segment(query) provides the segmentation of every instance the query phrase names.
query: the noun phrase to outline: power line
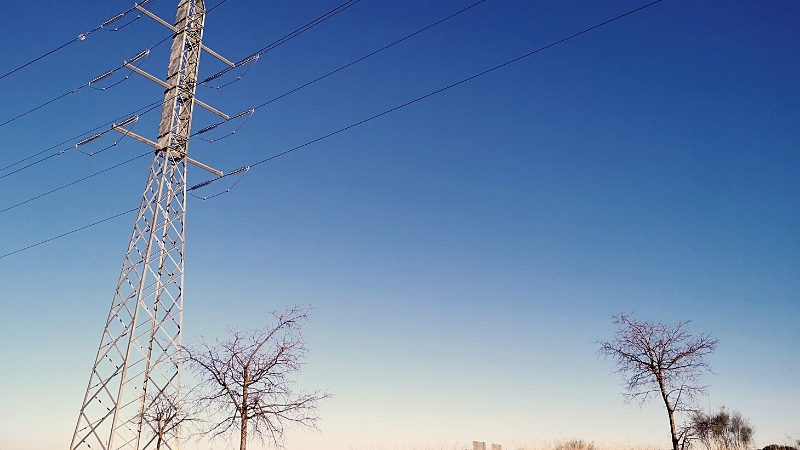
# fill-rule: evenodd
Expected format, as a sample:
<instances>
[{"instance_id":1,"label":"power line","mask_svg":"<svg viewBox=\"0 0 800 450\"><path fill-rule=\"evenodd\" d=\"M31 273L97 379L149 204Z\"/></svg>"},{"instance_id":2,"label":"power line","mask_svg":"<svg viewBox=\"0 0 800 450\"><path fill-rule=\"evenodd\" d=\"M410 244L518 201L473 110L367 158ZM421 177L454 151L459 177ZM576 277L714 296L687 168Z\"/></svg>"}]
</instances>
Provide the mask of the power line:
<instances>
[{"instance_id":1,"label":"power line","mask_svg":"<svg viewBox=\"0 0 800 450\"><path fill-rule=\"evenodd\" d=\"M425 31L442 23L480 4L487 0L480 0L450 15L401 38L385 46L323 75L300 86L276 97L253 108L258 109L302 89L311 85L345 69L371 57Z\"/></svg>"},{"instance_id":2,"label":"power line","mask_svg":"<svg viewBox=\"0 0 800 450\"><path fill-rule=\"evenodd\" d=\"M107 122L94 128L70 138L52 146L23 158L4 167L0 168L0 172L15 166L35 157L68 143L79 139L107 126L111 125L116 121L125 119L138 114L144 114L140 112L153 107L162 103L162 101L157 101L119 117L113 121Z\"/></svg>"},{"instance_id":3,"label":"power line","mask_svg":"<svg viewBox=\"0 0 800 450\"><path fill-rule=\"evenodd\" d=\"M0 214L38 199L54 193L83 181L87 180L101 174L117 168L151 154L153 152L146 152L137 156L122 162L106 168L92 174L65 184L7 207L0 209ZM0 179L2 179L54 157L62 155L72 149L77 149L77 145L65 148L6 174L0 175ZM251 109L243 112L231 118L231 120L245 116L250 117L254 110ZM111 129L95 134L89 138L84 141L94 140L111 131ZM155 109L162 102L156 102L146 111L137 116L132 116L137 118ZM96 152L87 155L91 156L118 145L119 139L112 144ZM194 133L200 135L203 131L216 127L216 124ZM222 138L205 141L212 142L221 140L235 133L235 131ZM123 134L120 140L124 138L127 134ZM81 136L88 134L84 132Z\"/></svg>"},{"instance_id":4,"label":"power line","mask_svg":"<svg viewBox=\"0 0 800 450\"><path fill-rule=\"evenodd\" d=\"M10 256L15 254L38 246L43 244L69 235L83 230L117 218L129 214L138 210L138 208L134 208L129 210L95 222L72 230L67 232L44 240L20 249L1 255L0 254L0 259Z\"/></svg>"},{"instance_id":5,"label":"power line","mask_svg":"<svg viewBox=\"0 0 800 450\"><path fill-rule=\"evenodd\" d=\"M139 159L145 156L153 154L151 152L146 152L139 155L114 165L106 168L87 176L60 186L38 195L4 208L5 209L0 209L0 214L15 208L36 200L61 190L86 180L102 174L109 171Z\"/></svg>"},{"instance_id":6,"label":"power line","mask_svg":"<svg viewBox=\"0 0 800 450\"><path fill-rule=\"evenodd\" d=\"M88 36L94 32L104 28L113 23L121 19L127 15L137 10L135 6L128 10L116 15L94 28L87 32L79 34L77 37L60 45L53 49L21 65L0 76L0 80L27 67L59 51L76 42L85 40ZM151 2L156 0L144 0L138 4L140 5Z\"/></svg>"},{"instance_id":7,"label":"power line","mask_svg":"<svg viewBox=\"0 0 800 450\"><path fill-rule=\"evenodd\" d=\"M520 61L533 55L611 23L661 2L663 0L656 0L568 36L478 73L414 99L322 136L287 150L258 161L248 166L242 167L220 177L203 182L187 190L189 191L203 187L227 177L247 171L251 168L308 146L391 113L398 110L482 76ZM18 250L0 256L1 259L28 249L116 218L137 210L136 208L99 221L48 239Z\"/></svg>"},{"instance_id":8,"label":"power line","mask_svg":"<svg viewBox=\"0 0 800 450\"><path fill-rule=\"evenodd\" d=\"M4 126L30 114L42 108L66 97L70 95L78 92L84 88L89 86L93 83L91 81L80 86L55 97L35 107L17 115L1 123L0 122L0 127ZM101 75L102 79L112 75L126 66L121 65L116 68Z\"/></svg>"},{"instance_id":9,"label":"power line","mask_svg":"<svg viewBox=\"0 0 800 450\"><path fill-rule=\"evenodd\" d=\"M0 123L0 127L4 126L30 114L42 108L79 91L87 87L91 87L92 84L101 81L117 72L142 59L148 56L150 52L173 36L169 35L162 40L131 58L131 61L125 61L120 65L113 69L104 73L88 82L73 89L67 92L57 96L37 106L5 121ZM125 79L129 78L126 75ZM101 89L106 91L106 88ZM114 84L116 86L119 82Z\"/></svg>"},{"instance_id":10,"label":"power line","mask_svg":"<svg viewBox=\"0 0 800 450\"><path fill-rule=\"evenodd\" d=\"M337 13L342 11L356 2L361 0L350 0L305 25L299 29L270 44L273 48L278 45L277 42L284 42L289 39L333 16ZM78 139L104 127L114 123L111 121L68 139L43 150L21 159L4 167L0 168L0 172L15 166L67 143ZM74 90L63 94L35 108L9 120L7 122L0 124L2 126L6 124L71 94L76 90ZM136 114L140 111L162 103L163 102L156 102L138 109L117 119L120 120ZM206 11L206 15L224 3L228 0L222 0ZM57 152L44 159L37 161L34 165L61 153ZM162 43L172 35L158 42L153 48ZM144 0L140 5L148 2L156 0ZM0 176L0 179L5 178L8 174ZM217 126L224 122L214 124Z\"/></svg>"},{"instance_id":11,"label":"power line","mask_svg":"<svg viewBox=\"0 0 800 450\"><path fill-rule=\"evenodd\" d=\"M438 25L461 14L486 1L487 0L480 0L472 4L401 38L376 50L340 67L302 85L259 105L252 109L253 110L260 108L300 90L373 56ZM191 135L196 136L213 129L222 124L228 121L223 121L207 126ZM328 16L333 11L340 11L344 4L320 17ZM63 151L59 153L53 154L37 162L42 162L45 160L63 153ZM75 138L72 140L98 129L96 128ZM231 133L222 138L211 141L218 141L233 134ZM219 6L227 0L223 0L216 5ZM244 112L234 117L235 118L241 117ZM0 176L1 179L11 174ZM0 169L1 171L11 166ZM156 105L152 103L150 106Z\"/></svg>"},{"instance_id":12,"label":"power line","mask_svg":"<svg viewBox=\"0 0 800 450\"><path fill-rule=\"evenodd\" d=\"M231 70L254 61L261 55L269 51L286 42L319 24L331 18L350 7L359 2L361 0L348 0L338 6L297 29L291 32L239 61L232 67L228 67L198 83L198 85L202 85L227 73Z\"/></svg>"},{"instance_id":13,"label":"power line","mask_svg":"<svg viewBox=\"0 0 800 450\"><path fill-rule=\"evenodd\" d=\"M206 14L210 13L212 11L220 6L226 2L228 0L222 0L212 7L210 9L206 10Z\"/></svg>"},{"instance_id":14,"label":"power line","mask_svg":"<svg viewBox=\"0 0 800 450\"><path fill-rule=\"evenodd\" d=\"M17 115L1 123L0 128L10 123L28 115L44 107L64 98L81 90L112 75L118 71L126 67L126 63L131 64L142 58L148 56L150 52L174 36L171 34L166 36L155 44L143 51L121 65L99 76L88 82L69 91L59 95L31 109ZM139 10L136 6L156 0L146 0L141 3L136 5L130 10L120 14L109 20L89 32L90 33L99 29L103 28L103 26L120 19L125 15L135 10ZM104 91L117 85L128 78L128 75L125 78L109 87L100 89ZM228 0L222 0L210 9L207 13L216 8ZM89 33L83 33L84 38Z\"/></svg>"},{"instance_id":15,"label":"power line","mask_svg":"<svg viewBox=\"0 0 800 450\"><path fill-rule=\"evenodd\" d=\"M263 48L258 52L265 52L281 44L341 12L348 8L360 0L349 0L278 40ZM79 135L17 161L4 167L0 168L0 172L35 157L47 152L64 144L78 139L81 137L113 123L113 121L99 126ZM34 108L8 120L6 122L0 123L0 127L20 118L59 100L73 93L86 86L84 85L66 93L60 95ZM63 153L62 150L25 167L27 168ZM120 118L125 118L135 114L142 109L149 108L162 102L156 102L134 111L127 115ZM206 11L206 15L224 3L228 0L222 0ZM153 49L164 42L171 37L171 34L150 48L149 50ZM114 72L122 68L121 66L103 75L104 78ZM1 180L12 173L1 175ZM145 0L140 5L148 2L156 0ZM238 63L239 64L251 57L248 57ZM217 126L224 122L213 125ZM18 172L17 170L11 173Z\"/></svg>"},{"instance_id":16,"label":"power line","mask_svg":"<svg viewBox=\"0 0 800 450\"><path fill-rule=\"evenodd\" d=\"M453 88L467 82L517 62L538 53L618 20L661 2L663 0L657 0L585 29L581 31L541 47L471 76L389 109L347 126L287 150L253 163L246 167L251 168L333 136L381 117ZM227 174L222 177L212 179L207 182L201 183L203 187L230 175L231 174Z\"/></svg>"},{"instance_id":17,"label":"power line","mask_svg":"<svg viewBox=\"0 0 800 450\"><path fill-rule=\"evenodd\" d=\"M267 101L251 109L254 111L311 85L343 70L367 59L404 41L444 22L486 1L487 0L480 0L472 4L441 19L422 28L376 50L312 80ZM225 123L225 121L215 123L196 132L192 136L198 135Z\"/></svg>"},{"instance_id":18,"label":"power line","mask_svg":"<svg viewBox=\"0 0 800 450\"><path fill-rule=\"evenodd\" d=\"M76 148L80 143L73 146L67 147L50 154L24 166L7 173L0 175L0 180L17 173L46 161L54 157L62 155L71 149ZM60 146L68 142L70 142L109 125L113 125L115 123L112 121L88 131L54 146L22 159L1 169L0 171L10 168ZM133 119L138 120L138 118L151 112L161 106L165 102L159 101L151 104L144 108L137 110L130 114L123 116L118 119ZM113 130L110 129L96 134L90 138L93 140ZM116 146L116 142L111 145ZM169 101L170 99L164 100Z\"/></svg>"}]
</instances>

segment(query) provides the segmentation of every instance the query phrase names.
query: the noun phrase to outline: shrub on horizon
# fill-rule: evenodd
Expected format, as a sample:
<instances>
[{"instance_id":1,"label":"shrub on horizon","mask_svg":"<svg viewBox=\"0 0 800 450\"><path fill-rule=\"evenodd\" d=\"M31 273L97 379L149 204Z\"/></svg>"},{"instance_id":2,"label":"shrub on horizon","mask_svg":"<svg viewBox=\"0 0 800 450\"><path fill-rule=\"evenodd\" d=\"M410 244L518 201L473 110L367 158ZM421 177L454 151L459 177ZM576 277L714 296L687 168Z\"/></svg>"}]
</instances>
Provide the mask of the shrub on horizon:
<instances>
[{"instance_id":1,"label":"shrub on horizon","mask_svg":"<svg viewBox=\"0 0 800 450\"><path fill-rule=\"evenodd\" d=\"M582 440L574 439L565 442L556 444L553 450L597 450L593 443L588 443Z\"/></svg>"}]
</instances>

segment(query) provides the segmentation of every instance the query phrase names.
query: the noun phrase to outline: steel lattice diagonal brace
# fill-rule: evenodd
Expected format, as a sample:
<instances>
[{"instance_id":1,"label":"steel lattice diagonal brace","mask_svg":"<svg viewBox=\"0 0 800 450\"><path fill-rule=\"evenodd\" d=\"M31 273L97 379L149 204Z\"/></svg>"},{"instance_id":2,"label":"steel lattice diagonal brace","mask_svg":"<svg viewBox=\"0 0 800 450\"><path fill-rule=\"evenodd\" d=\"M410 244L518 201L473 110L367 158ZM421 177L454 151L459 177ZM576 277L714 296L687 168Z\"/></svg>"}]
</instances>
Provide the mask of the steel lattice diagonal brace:
<instances>
[{"instance_id":1,"label":"steel lattice diagonal brace","mask_svg":"<svg viewBox=\"0 0 800 450\"><path fill-rule=\"evenodd\" d=\"M157 140L153 141L134 134L124 128L125 122L112 128L154 147L155 152L131 237L72 440L70 450L85 449L106 450L129 449L173 450L178 448L179 433L174 432L162 439L152 437L161 428L148 420L147 408L159 398L177 399L180 395L186 201L187 164L192 163L219 175L223 173L188 158L188 148L205 15L204 0L181 0L178 9L167 77L165 83L164 101Z\"/></svg>"},{"instance_id":2,"label":"steel lattice diagonal brace","mask_svg":"<svg viewBox=\"0 0 800 450\"><path fill-rule=\"evenodd\" d=\"M138 449L140 440L149 427L141 419L147 392L163 392L165 396L178 394L180 386L180 350L183 302L182 289L184 265L186 163L173 161L162 151L153 162L115 294L76 429L71 448ZM176 443L166 443L165 448L176 448Z\"/></svg>"}]
</instances>

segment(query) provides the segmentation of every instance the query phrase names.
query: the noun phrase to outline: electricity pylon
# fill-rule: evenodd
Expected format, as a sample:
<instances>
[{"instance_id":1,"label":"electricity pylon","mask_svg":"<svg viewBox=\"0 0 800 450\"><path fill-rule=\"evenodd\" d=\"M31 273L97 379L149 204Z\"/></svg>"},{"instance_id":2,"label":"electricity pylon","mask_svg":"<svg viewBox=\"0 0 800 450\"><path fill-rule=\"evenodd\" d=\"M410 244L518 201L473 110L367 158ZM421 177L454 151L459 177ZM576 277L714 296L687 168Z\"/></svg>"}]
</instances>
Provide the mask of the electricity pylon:
<instances>
[{"instance_id":1,"label":"electricity pylon","mask_svg":"<svg viewBox=\"0 0 800 450\"><path fill-rule=\"evenodd\" d=\"M203 0L180 0L174 27L137 4L138 9L174 32L166 81L161 80L127 63L128 67L165 88L164 101L157 139L153 141L133 133L123 126L138 119L136 115L112 128L156 149L129 245L69 450L86 449L106 450L163 448L177 450L178 435L175 423L154 423L147 409L165 402L179 407L180 385L184 263L187 163L194 164L219 176L225 174L188 158L188 152L193 106L197 104L229 120L228 116L195 99L200 52L204 49L230 66L234 65L202 45L202 37L206 9Z\"/></svg>"}]
</instances>

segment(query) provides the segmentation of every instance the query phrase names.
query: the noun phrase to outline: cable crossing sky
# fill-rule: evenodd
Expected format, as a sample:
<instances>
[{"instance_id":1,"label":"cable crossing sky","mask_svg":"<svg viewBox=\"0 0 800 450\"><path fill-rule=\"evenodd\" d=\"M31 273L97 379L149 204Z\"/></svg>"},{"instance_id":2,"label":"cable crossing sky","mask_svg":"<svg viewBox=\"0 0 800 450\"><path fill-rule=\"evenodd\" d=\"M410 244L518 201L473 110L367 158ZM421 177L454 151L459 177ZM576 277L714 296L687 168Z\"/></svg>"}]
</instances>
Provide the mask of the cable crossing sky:
<instances>
[{"instance_id":1,"label":"cable crossing sky","mask_svg":"<svg viewBox=\"0 0 800 450\"><path fill-rule=\"evenodd\" d=\"M265 163L364 124L426 99L492 72L513 64L548 49L629 16L657 4L663 0L656 0L631 10L540 47L485 70L433 91L369 117L316 138L294 147L244 166L218 177L210 179L191 187L188 191L205 187L224 178L239 175L248 172L251 168ZM51 241L100 224L116 218L121 217L134 211L133 209L112 216L107 218L62 234L10 252L0 256L1 259L38 246ZM222 192L205 198L212 198L229 192L231 187ZM275 100L272 100L257 107L261 107ZM353 62L343 67L343 68L353 64ZM470 9L473 5L464 9ZM412 34L418 34L421 30ZM399 42L407 38L402 38Z\"/></svg>"},{"instance_id":2,"label":"cable crossing sky","mask_svg":"<svg viewBox=\"0 0 800 450\"><path fill-rule=\"evenodd\" d=\"M230 119L217 122L203 128L193 133L193 137L198 136L215 129L228 121L244 117L249 118L256 110L296 92L363 61L461 14L486 1L480 0L474 3L430 24L344 65L267 101L260 104L252 109L241 112ZM57 188L0 210L0 213L4 212L72 185L126 164L138 158L134 158ZM78 147L80 143L88 143L87 138L75 145L58 151L24 167L9 173L0 176L1 179L39 163L43 162L55 156L59 156L74 148ZM161 102L155 102L118 119L119 120L131 117L135 115L143 115L155 109ZM310 23L318 23L321 17L331 17L331 13L335 11L341 11L343 4L311 22L286 35L287 36L297 35L297 30L306 29ZM59 144L59 145L82 138L104 126L113 125L112 121ZM247 122L245 121L235 130L220 138L208 140L200 138L208 142L217 142L233 135ZM55 146L0 169L0 172L24 161L54 148ZM218 196L219 194L206 197L195 197L203 199L210 199ZM193 186L193 190L211 183L210 182L197 186ZM112 130L106 130L102 134L106 133ZM229 191L233 186L225 191Z\"/></svg>"},{"instance_id":3,"label":"cable crossing sky","mask_svg":"<svg viewBox=\"0 0 800 450\"><path fill-rule=\"evenodd\" d=\"M209 81L223 75L228 70L255 62L261 54L273 49L330 18L352 6L360 0L348 0L348 1L327 12L319 17L282 37L236 64L227 62L228 66L226 70L206 79ZM0 123L1 127L59 100L107 77L119 70L128 66L124 64L95 78L90 82L56 97L36 107L17 116ZM109 125L113 125L114 121L111 121L80 134L74 137L1 168L0 172L66 143L80 139L97 130ZM140 6L144 2L135 6L132 10L139 10L163 25L177 32L173 26L154 15ZM172 36L168 36L125 63L131 64L148 55L147 54ZM118 118L117 120L125 119L137 114L142 110L151 111L161 102L155 102L138 109ZM357 62L355 61L307 84L311 84ZM207 14L226 2L228 0L222 0L206 12ZM64 153L64 151L60 151L36 163ZM229 85L242 78L240 75L236 80L226 83L225 86ZM305 85L283 95L284 96L302 88ZM212 129L225 122L221 122L211 126ZM198 134L209 130L203 128ZM242 114L240 113L233 118L239 118ZM0 178L5 178L8 174L4 174ZM417 33L414 33L401 40L405 39ZM115 15L114 21L118 20ZM122 81L128 78L127 76Z\"/></svg>"},{"instance_id":4,"label":"cable crossing sky","mask_svg":"<svg viewBox=\"0 0 800 450\"><path fill-rule=\"evenodd\" d=\"M5 78L59 51L76 42L84 41L91 34L98 30L119 31L139 19L142 15L137 15L134 19L120 26L111 29L107 28L112 24L117 22L129 14L141 9L136 7L156 0L144 0L128 10L118 14L107 20L100 25L84 33L79 34L76 38L72 39L45 53L1 75L0 79Z\"/></svg>"}]
</instances>

